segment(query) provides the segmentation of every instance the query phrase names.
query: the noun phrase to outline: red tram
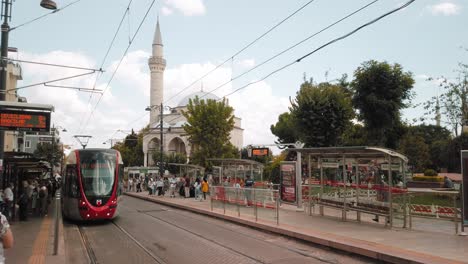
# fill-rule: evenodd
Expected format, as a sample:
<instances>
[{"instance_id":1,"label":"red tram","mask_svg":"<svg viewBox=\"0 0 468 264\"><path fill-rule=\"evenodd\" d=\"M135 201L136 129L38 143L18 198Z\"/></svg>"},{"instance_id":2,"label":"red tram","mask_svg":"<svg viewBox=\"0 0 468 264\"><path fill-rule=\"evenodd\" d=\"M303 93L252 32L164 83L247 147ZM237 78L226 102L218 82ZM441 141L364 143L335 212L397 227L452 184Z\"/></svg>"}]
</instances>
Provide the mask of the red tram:
<instances>
[{"instance_id":1,"label":"red tram","mask_svg":"<svg viewBox=\"0 0 468 264\"><path fill-rule=\"evenodd\" d=\"M123 189L123 180L124 170L122 158L118 151L111 149L79 149L71 152L67 158L66 164L66 168L62 181L62 213L65 218L76 220L84 220L88 221L106 219L114 219L118 214L118 205Z\"/></svg>"}]
</instances>

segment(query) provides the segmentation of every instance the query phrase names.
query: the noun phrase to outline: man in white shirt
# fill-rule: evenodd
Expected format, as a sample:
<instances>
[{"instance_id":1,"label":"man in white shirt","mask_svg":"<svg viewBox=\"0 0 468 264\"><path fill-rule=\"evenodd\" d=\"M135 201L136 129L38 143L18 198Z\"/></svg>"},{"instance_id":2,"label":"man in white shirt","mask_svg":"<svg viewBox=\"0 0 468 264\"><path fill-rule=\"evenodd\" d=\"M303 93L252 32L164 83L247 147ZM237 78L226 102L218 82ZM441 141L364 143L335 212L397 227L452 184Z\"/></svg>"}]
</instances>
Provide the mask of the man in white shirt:
<instances>
[{"instance_id":1,"label":"man in white shirt","mask_svg":"<svg viewBox=\"0 0 468 264\"><path fill-rule=\"evenodd\" d=\"M175 198L175 190L177 181L174 175L171 175L173 176L169 179L170 187L170 196L171 198Z\"/></svg>"}]
</instances>

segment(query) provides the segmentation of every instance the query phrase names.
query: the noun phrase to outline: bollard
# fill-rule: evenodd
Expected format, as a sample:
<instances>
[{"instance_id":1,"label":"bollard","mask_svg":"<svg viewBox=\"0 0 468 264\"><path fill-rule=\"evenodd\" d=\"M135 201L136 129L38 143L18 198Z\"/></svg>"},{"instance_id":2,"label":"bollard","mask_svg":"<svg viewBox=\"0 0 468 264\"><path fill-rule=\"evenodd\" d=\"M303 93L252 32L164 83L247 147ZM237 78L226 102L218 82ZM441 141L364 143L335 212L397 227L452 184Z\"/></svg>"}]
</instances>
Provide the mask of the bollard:
<instances>
[{"instance_id":1,"label":"bollard","mask_svg":"<svg viewBox=\"0 0 468 264\"><path fill-rule=\"evenodd\" d=\"M279 201L280 197L279 196L279 190L276 198L276 219L277 221L276 220L277 223L275 224L279 225L279 205L280 207Z\"/></svg>"},{"instance_id":2,"label":"bollard","mask_svg":"<svg viewBox=\"0 0 468 264\"><path fill-rule=\"evenodd\" d=\"M55 197L55 223L54 242L54 250L53 255L57 255L58 253L58 245L59 227L59 219L60 201L60 194L57 190Z\"/></svg>"},{"instance_id":3,"label":"bollard","mask_svg":"<svg viewBox=\"0 0 468 264\"><path fill-rule=\"evenodd\" d=\"M254 187L253 189L253 194L254 208L255 220L257 223L258 219L257 205L256 196L256 192Z\"/></svg>"}]
</instances>

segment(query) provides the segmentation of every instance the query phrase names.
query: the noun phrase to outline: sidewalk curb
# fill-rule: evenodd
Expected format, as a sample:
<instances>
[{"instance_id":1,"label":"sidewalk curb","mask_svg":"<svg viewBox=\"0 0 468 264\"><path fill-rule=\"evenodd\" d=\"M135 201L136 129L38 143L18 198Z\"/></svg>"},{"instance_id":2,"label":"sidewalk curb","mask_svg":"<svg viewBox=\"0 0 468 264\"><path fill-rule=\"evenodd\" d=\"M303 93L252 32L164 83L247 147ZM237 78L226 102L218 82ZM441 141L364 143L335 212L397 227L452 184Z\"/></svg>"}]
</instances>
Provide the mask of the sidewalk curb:
<instances>
[{"instance_id":1,"label":"sidewalk curb","mask_svg":"<svg viewBox=\"0 0 468 264\"><path fill-rule=\"evenodd\" d=\"M367 257L378 260L393 263L398 263L419 264L426 263L441 264L449 263L453 264L458 263L467 263L437 256L389 246L373 242L366 241L313 230L306 230L314 235L301 233L299 228L295 228L297 231L288 230L281 227L251 221L206 210L178 204L150 197L142 196L131 193L125 193L125 195L136 198L180 209L189 211L240 224L258 229L263 230L293 238L324 246Z\"/></svg>"}]
</instances>

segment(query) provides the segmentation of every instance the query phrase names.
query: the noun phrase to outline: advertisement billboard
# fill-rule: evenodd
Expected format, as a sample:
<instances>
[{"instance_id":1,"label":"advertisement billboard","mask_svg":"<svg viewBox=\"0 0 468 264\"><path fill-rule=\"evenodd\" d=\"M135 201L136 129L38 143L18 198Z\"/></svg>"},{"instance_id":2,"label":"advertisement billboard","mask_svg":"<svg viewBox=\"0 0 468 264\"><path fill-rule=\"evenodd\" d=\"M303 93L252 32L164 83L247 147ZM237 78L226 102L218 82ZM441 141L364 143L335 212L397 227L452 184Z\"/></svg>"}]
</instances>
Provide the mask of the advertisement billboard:
<instances>
[{"instance_id":1,"label":"advertisement billboard","mask_svg":"<svg viewBox=\"0 0 468 264\"><path fill-rule=\"evenodd\" d=\"M295 204L297 202L296 197L296 167L295 162L282 162L280 165L280 195L283 202Z\"/></svg>"}]
</instances>

